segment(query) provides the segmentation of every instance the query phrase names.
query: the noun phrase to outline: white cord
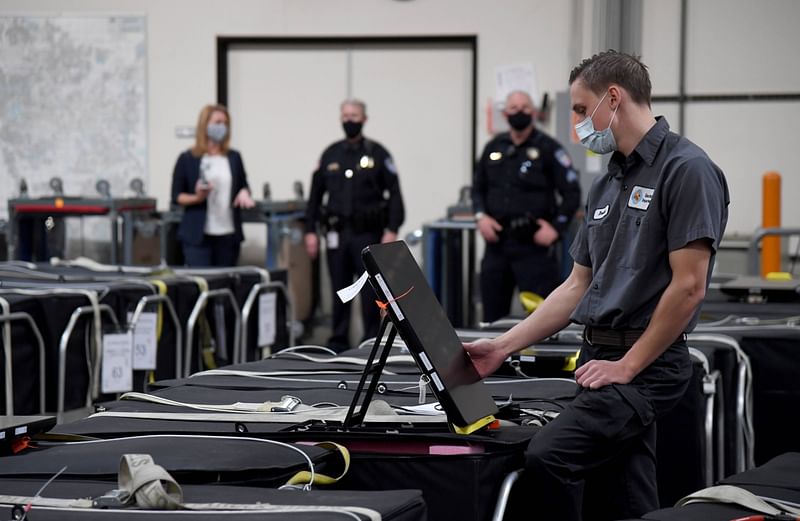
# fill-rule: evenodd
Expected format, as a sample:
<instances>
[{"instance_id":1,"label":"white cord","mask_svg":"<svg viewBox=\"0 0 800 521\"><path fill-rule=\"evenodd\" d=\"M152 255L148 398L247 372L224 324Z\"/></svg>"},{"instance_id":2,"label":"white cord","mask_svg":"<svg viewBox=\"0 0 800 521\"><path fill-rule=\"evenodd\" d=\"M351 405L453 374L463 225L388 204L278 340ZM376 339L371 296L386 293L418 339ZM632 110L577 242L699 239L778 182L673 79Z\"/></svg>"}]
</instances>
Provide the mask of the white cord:
<instances>
[{"instance_id":1,"label":"white cord","mask_svg":"<svg viewBox=\"0 0 800 521\"><path fill-rule=\"evenodd\" d=\"M167 438L198 439L205 439L214 440L225 439L238 441L240 440L253 441L288 448L300 454L306 461L310 470L310 479L308 484L303 487L303 490L310 490L311 486L315 479L315 471L313 462L307 454L293 445L273 440L258 438L238 436L210 435L188 435L166 434L156 434L154 435L134 436L110 439L89 440L83 441L69 442L68 445L98 444L105 443L112 443L116 441L142 439Z\"/></svg>"}]
</instances>

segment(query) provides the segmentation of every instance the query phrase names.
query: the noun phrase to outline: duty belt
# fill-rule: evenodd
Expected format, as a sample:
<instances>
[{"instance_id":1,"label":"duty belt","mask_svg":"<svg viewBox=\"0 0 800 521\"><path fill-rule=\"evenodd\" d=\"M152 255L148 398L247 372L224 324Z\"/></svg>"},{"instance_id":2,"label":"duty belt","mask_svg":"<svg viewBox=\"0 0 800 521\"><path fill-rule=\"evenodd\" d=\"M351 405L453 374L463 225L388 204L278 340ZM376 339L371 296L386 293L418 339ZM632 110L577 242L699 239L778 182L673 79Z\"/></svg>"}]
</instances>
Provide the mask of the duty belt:
<instances>
[{"instance_id":1,"label":"duty belt","mask_svg":"<svg viewBox=\"0 0 800 521\"><path fill-rule=\"evenodd\" d=\"M374 232L382 231L388 222L383 208L377 208L369 210L360 212L349 216L333 214L329 214L324 217L323 223L326 229L330 231L342 231L346 229L350 229L357 233Z\"/></svg>"},{"instance_id":2,"label":"duty belt","mask_svg":"<svg viewBox=\"0 0 800 521\"><path fill-rule=\"evenodd\" d=\"M644 329L636 329L618 330L592 327L588 325L584 330L584 338L589 345L598 345L629 348L644 334ZM686 342L687 337L686 333L681 333L671 344L682 342Z\"/></svg>"},{"instance_id":3,"label":"duty belt","mask_svg":"<svg viewBox=\"0 0 800 521\"><path fill-rule=\"evenodd\" d=\"M501 234L502 238L512 239L519 242L528 243L532 242L533 236L539 229L539 225L537 222L537 217L528 214L519 216L505 217L498 219L499 224L503 227Z\"/></svg>"}]
</instances>

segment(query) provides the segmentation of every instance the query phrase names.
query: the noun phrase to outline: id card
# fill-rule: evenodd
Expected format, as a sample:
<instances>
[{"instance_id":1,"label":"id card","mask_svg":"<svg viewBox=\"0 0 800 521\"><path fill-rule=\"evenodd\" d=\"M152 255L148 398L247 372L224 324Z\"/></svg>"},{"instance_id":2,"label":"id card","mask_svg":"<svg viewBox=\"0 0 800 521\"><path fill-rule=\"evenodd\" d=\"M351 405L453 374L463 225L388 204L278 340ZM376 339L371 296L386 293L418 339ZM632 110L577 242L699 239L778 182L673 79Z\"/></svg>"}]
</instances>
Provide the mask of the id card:
<instances>
[{"instance_id":1,"label":"id card","mask_svg":"<svg viewBox=\"0 0 800 521\"><path fill-rule=\"evenodd\" d=\"M328 249L337 249L339 245L339 235L337 231L328 231L326 237L326 245Z\"/></svg>"}]
</instances>

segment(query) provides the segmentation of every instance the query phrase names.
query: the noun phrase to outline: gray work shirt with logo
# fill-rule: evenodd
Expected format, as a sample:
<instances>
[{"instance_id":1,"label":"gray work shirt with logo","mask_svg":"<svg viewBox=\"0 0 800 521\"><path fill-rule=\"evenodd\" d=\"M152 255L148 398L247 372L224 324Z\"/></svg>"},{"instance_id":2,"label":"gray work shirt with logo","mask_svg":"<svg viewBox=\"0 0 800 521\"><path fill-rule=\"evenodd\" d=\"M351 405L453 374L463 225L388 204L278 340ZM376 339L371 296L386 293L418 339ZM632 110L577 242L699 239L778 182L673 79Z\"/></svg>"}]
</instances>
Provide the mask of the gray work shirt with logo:
<instances>
[{"instance_id":1,"label":"gray work shirt with logo","mask_svg":"<svg viewBox=\"0 0 800 521\"><path fill-rule=\"evenodd\" d=\"M726 226L728 215L729 193L724 174L696 144L670 131L666 119L659 118L628 158L616 151L609 162L608 173L596 179L588 195L585 219L569 251L576 263L591 268L593 277L589 288L571 316L574 322L595 327L617 329L646 329L661 296L672 277L668 254L698 239L708 239L712 247L712 255L708 275L709 280L715 255ZM690 332L697 323L699 309L685 330Z\"/></svg>"}]
</instances>

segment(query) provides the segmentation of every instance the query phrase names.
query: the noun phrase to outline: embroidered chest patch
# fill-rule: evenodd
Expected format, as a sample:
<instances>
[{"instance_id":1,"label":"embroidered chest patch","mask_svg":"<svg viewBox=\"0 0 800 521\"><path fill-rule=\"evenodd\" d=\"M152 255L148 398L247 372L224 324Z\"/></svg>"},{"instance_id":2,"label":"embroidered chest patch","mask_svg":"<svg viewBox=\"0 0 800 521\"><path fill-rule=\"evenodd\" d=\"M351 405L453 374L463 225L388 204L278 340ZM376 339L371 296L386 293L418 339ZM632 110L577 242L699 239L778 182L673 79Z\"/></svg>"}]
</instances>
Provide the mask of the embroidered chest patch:
<instances>
[{"instance_id":1,"label":"embroidered chest patch","mask_svg":"<svg viewBox=\"0 0 800 521\"><path fill-rule=\"evenodd\" d=\"M654 189L640 186L634 186L631 193L628 203L628 207L646 211L649 207L654 193Z\"/></svg>"}]
</instances>

